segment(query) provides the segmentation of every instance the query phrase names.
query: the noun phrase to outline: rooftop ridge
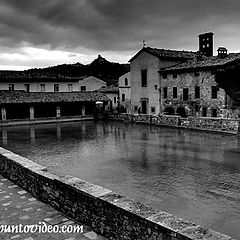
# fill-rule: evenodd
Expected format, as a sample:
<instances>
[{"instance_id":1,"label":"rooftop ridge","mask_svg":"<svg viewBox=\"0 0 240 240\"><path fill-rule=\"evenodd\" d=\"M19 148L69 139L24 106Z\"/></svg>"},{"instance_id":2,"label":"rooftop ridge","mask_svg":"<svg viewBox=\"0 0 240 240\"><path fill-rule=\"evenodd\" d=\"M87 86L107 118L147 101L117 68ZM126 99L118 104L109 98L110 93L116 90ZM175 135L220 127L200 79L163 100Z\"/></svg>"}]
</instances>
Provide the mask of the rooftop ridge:
<instances>
[{"instance_id":1,"label":"rooftop ridge","mask_svg":"<svg viewBox=\"0 0 240 240\"><path fill-rule=\"evenodd\" d=\"M147 48L150 49L164 51L179 52L193 53L197 53L197 51L183 50L170 49L158 48L146 47L147 50Z\"/></svg>"}]
</instances>

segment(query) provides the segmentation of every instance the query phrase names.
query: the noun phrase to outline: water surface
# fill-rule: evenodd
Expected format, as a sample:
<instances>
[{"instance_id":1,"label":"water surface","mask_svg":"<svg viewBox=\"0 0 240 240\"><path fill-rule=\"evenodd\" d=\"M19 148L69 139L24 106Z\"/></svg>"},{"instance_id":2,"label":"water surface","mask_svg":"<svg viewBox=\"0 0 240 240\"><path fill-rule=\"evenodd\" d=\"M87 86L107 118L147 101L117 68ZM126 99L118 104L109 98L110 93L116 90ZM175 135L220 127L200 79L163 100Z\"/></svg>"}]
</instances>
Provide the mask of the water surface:
<instances>
[{"instance_id":1,"label":"water surface","mask_svg":"<svg viewBox=\"0 0 240 240\"><path fill-rule=\"evenodd\" d=\"M58 175L64 175L69 174L108 188L141 202L152 206L236 238L240 240L240 140L235 136L229 136L164 128L118 123L106 123L83 122L77 123L52 124L31 126L12 127L0 129L1 139L0 144L4 147L45 166L52 172Z\"/></svg>"}]
</instances>

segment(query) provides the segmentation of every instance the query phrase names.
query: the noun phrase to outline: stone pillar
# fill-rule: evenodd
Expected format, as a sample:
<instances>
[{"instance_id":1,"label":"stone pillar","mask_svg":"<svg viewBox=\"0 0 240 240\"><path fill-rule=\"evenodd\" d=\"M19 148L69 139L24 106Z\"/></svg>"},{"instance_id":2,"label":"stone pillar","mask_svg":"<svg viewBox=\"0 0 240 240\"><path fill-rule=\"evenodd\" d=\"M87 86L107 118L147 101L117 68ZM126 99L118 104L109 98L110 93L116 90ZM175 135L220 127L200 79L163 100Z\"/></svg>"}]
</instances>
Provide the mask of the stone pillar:
<instances>
[{"instance_id":1,"label":"stone pillar","mask_svg":"<svg viewBox=\"0 0 240 240\"><path fill-rule=\"evenodd\" d=\"M56 117L59 118L61 117L61 109L58 105L58 107L56 107Z\"/></svg>"},{"instance_id":2,"label":"stone pillar","mask_svg":"<svg viewBox=\"0 0 240 240\"><path fill-rule=\"evenodd\" d=\"M6 108L4 107L2 107L1 110L2 121L6 121Z\"/></svg>"},{"instance_id":3,"label":"stone pillar","mask_svg":"<svg viewBox=\"0 0 240 240\"><path fill-rule=\"evenodd\" d=\"M81 108L82 112L81 110L82 116L85 116L85 105L82 105Z\"/></svg>"},{"instance_id":4,"label":"stone pillar","mask_svg":"<svg viewBox=\"0 0 240 240\"><path fill-rule=\"evenodd\" d=\"M34 120L34 107L32 106L30 106L30 120Z\"/></svg>"}]
</instances>

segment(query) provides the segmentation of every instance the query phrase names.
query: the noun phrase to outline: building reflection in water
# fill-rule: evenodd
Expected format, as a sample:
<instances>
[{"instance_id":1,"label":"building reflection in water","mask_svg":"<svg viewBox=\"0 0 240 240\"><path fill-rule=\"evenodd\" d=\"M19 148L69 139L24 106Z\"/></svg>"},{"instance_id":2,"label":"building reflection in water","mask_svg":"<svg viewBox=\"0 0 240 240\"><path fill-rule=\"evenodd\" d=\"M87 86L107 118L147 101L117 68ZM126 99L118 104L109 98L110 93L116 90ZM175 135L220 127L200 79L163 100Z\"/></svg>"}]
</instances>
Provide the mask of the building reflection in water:
<instances>
[{"instance_id":1,"label":"building reflection in water","mask_svg":"<svg viewBox=\"0 0 240 240\"><path fill-rule=\"evenodd\" d=\"M2 141L3 145L7 145L8 143L8 134L7 129L2 129Z\"/></svg>"},{"instance_id":2,"label":"building reflection in water","mask_svg":"<svg viewBox=\"0 0 240 240\"><path fill-rule=\"evenodd\" d=\"M35 143L36 139L35 138L35 126L30 126L30 139L31 143Z\"/></svg>"},{"instance_id":3,"label":"building reflection in water","mask_svg":"<svg viewBox=\"0 0 240 240\"><path fill-rule=\"evenodd\" d=\"M61 140L62 136L61 131L61 125L57 125L56 129L57 127L57 139L60 140Z\"/></svg>"}]
</instances>

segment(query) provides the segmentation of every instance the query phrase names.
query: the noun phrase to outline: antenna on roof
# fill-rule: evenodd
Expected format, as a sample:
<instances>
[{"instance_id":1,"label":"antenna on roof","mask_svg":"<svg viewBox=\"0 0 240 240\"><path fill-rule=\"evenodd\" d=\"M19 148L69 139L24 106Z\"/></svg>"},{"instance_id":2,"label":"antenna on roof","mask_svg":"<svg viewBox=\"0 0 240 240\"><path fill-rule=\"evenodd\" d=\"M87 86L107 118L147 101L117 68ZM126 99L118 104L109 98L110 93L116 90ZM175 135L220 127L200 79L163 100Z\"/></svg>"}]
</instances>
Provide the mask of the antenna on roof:
<instances>
[{"instance_id":1,"label":"antenna on roof","mask_svg":"<svg viewBox=\"0 0 240 240\"><path fill-rule=\"evenodd\" d=\"M147 47L146 46L146 43L144 39L143 41L143 48Z\"/></svg>"}]
</instances>

